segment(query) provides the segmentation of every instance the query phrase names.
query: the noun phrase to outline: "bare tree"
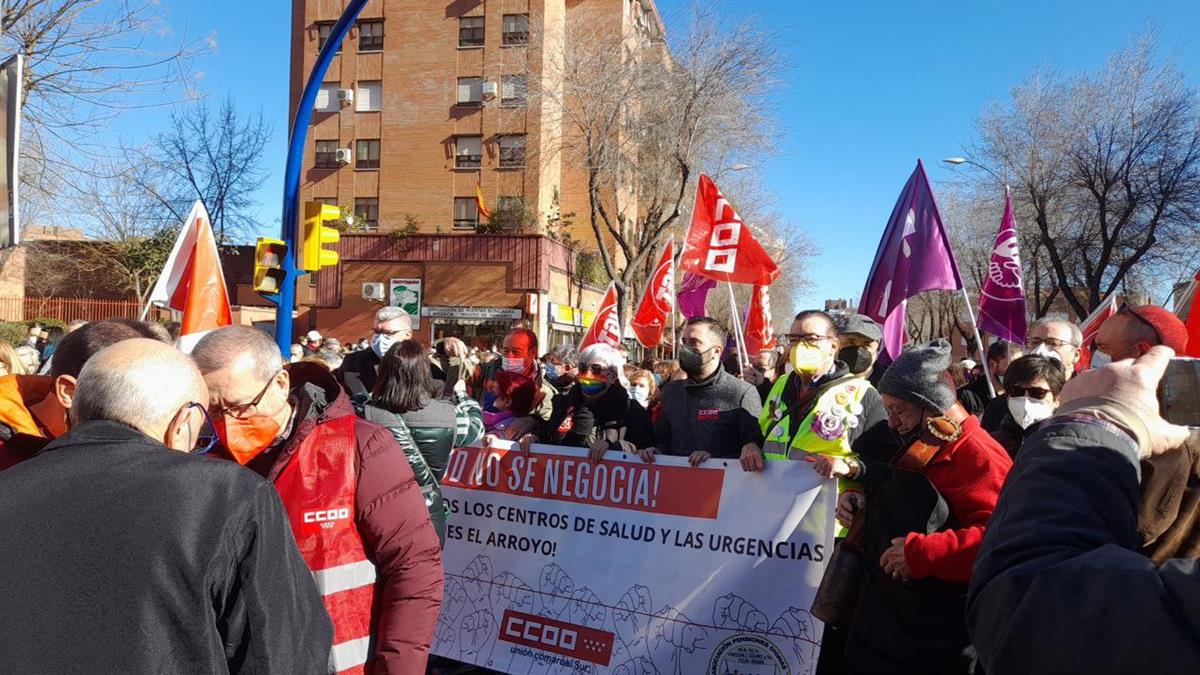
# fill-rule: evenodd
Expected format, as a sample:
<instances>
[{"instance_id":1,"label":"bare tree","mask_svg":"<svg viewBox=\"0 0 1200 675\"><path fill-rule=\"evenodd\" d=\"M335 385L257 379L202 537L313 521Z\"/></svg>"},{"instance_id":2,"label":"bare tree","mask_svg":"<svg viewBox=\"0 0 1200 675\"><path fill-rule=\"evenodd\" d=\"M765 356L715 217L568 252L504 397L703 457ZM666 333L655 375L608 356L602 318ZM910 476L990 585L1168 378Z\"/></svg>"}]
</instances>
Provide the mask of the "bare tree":
<instances>
[{"instance_id":1,"label":"bare tree","mask_svg":"<svg viewBox=\"0 0 1200 675\"><path fill-rule=\"evenodd\" d=\"M255 228L254 193L267 176L262 160L263 151L272 131L260 113L243 118L239 116L230 98L226 98L215 113L202 101L172 113L170 128L156 137L152 148L141 152L135 151L129 164L140 167L131 177L159 206L159 224L177 224L186 217L194 201L200 200L207 209L219 244L233 243L251 233Z\"/></svg>"},{"instance_id":2,"label":"bare tree","mask_svg":"<svg viewBox=\"0 0 1200 675\"><path fill-rule=\"evenodd\" d=\"M32 206L45 208L83 175L89 174L97 161L113 155L114 147L105 145L102 131L115 117L128 110L173 103L188 95L190 57L203 50L210 42L185 40L175 46L156 50L148 42L163 42L169 31L161 16L162 6L153 0L7 0L0 5L0 52L24 54L26 61L23 108L22 181Z\"/></svg>"},{"instance_id":3,"label":"bare tree","mask_svg":"<svg viewBox=\"0 0 1200 675\"><path fill-rule=\"evenodd\" d=\"M771 77L779 65L778 52L770 36L748 24L734 26L697 11L683 39L669 54L660 37L635 28L635 34L599 31L585 13L575 13L566 23L561 52L534 65L543 71L531 80L542 82L543 109L561 114L561 149L562 161L579 167L585 173L588 213L578 216L590 226L605 273L617 283L621 316L627 317L647 267L669 234L680 229L701 166L718 167L727 157L769 152L769 106L766 101Z\"/></svg>"},{"instance_id":4,"label":"bare tree","mask_svg":"<svg viewBox=\"0 0 1200 675\"><path fill-rule=\"evenodd\" d=\"M1200 234L1200 106L1196 91L1172 64L1156 62L1154 38L1148 37L1113 55L1102 70L1071 77L1042 72L1014 88L1010 100L987 108L978 123L979 140L969 152L976 161L1011 179L1018 217L1036 226L1037 246L1045 255L1034 258L1036 280L1045 271L1075 314L1085 316L1112 292L1141 292L1156 279L1175 279L1195 268L1198 258L1195 242Z\"/></svg>"}]
</instances>

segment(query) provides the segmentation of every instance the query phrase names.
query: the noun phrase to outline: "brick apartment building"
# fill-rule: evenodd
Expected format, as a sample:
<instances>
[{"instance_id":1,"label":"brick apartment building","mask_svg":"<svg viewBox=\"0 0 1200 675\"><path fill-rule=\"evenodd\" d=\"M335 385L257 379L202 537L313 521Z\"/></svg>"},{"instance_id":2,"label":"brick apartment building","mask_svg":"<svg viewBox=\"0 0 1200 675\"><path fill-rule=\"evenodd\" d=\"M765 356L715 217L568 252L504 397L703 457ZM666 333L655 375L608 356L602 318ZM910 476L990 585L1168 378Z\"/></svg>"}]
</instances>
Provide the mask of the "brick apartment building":
<instances>
[{"instance_id":1,"label":"brick apartment building","mask_svg":"<svg viewBox=\"0 0 1200 675\"><path fill-rule=\"evenodd\" d=\"M588 214L585 177L560 150L565 129L552 97L531 95L555 87L553 62L566 54L564 29L568 21L586 20L589 28L662 44L663 25L652 0L375 0L366 6L335 57L318 96L304 158L300 200L319 200L354 210L356 233L343 236L340 267L314 275L315 304L297 330L311 327L346 340L368 333L371 313L390 298L394 278L419 289L422 315L418 338L429 341L447 334L492 341L516 320L530 320L546 345L575 339L599 301L603 289L580 283L574 273L577 253L544 236L545 217L552 212ZM293 110L319 51L345 4L343 0L293 0L291 98ZM491 214L523 214L524 226L506 233L489 232L477 209L477 189ZM588 249L597 245L584 218L578 218L572 233Z\"/></svg>"}]
</instances>

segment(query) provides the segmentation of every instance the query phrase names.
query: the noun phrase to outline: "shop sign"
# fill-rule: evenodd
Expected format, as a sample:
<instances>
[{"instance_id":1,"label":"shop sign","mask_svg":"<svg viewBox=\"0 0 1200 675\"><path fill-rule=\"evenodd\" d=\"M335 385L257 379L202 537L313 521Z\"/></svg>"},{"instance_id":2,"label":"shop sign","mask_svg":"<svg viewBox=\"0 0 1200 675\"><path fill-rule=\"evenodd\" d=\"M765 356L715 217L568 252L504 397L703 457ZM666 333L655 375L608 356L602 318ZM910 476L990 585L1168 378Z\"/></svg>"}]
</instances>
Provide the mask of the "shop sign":
<instances>
[{"instance_id":1,"label":"shop sign","mask_svg":"<svg viewBox=\"0 0 1200 675\"><path fill-rule=\"evenodd\" d=\"M415 330L421 327L420 318L422 314L421 308L422 302L422 280L418 278L391 278L389 286L389 305L403 309L412 319L412 326Z\"/></svg>"},{"instance_id":2,"label":"shop sign","mask_svg":"<svg viewBox=\"0 0 1200 675\"><path fill-rule=\"evenodd\" d=\"M471 320L518 320L523 318L523 310L512 308L476 307L452 306L427 306L422 309L422 316L432 319Z\"/></svg>"},{"instance_id":3,"label":"shop sign","mask_svg":"<svg viewBox=\"0 0 1200 675\"><path fill-rule=\"evenodd\" d=\"M583 328L590 326L595 317L595 312L585 310L557 303L548 303L550 321L554 323Z\"/></svg>"}]
</instances>

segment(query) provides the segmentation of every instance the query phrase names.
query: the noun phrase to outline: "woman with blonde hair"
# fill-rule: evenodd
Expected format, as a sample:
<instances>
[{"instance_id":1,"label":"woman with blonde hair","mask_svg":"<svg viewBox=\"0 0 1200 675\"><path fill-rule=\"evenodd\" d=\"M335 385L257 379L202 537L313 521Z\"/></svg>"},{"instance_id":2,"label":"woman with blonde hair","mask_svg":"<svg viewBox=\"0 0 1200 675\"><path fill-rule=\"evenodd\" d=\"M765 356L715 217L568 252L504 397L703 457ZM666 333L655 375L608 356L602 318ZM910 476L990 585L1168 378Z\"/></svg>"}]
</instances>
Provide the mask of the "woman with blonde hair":
<instances>
[{"instance_id":1,"label":"woman with blonde hair","mask_svg":"<svg viewBox=\"0 0 1200 675\"><path fill-rule=\"evenodd\" d=\"M9 375L24 375L28 374L26 369L15 349L9 343L0 341L0 376Z\"/></svg>"}]
</instances>

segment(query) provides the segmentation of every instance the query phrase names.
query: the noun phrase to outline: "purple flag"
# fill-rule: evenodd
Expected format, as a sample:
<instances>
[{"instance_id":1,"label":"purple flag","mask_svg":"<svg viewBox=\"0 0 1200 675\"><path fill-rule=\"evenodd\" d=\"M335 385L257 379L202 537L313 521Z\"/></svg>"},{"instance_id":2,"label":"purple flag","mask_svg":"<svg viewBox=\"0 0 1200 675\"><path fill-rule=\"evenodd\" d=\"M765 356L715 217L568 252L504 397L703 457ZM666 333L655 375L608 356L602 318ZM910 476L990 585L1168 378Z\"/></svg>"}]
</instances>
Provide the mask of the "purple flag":
<instances>
[{"instance_id":1,"label":"purple flag","mask_svg":"<svg viewBox=\"0 0 1200 675\"><path fill-rule=\"evenodd\" d=\"M983 284L979 305L979 329L1011 343L1023 345L1026 333L1026 307L1022 281L1022 273L1019 254L1018 239L1010 198L1006 191L1005 209L988 266L987 276Z\"/></svg>"},{"instance_id":2,"label":"purple flag","mask_svg":"<svg viewBox=\"0 0 1200 675\"><path fill-rule=\"evenodd\" d=\"M716 287L717 281L688 272L681 283L677 296L679 310L685 319L706 315L706 301L709 291Z\"/></svg>"},{"instance_id":3,"label":"purple flag","mask_svg":"<svg viewBox=\"0 0 1200 675\"><path fill-rule=\"evenodd\" d=\"M905 322L905 306L908 298L929 290L956 290L962 288L961 278L922 164L918 159L918 164L904 188L895 206L882 238L860 302L859 312L883 325L884 347L893 360L898 356L906 339Z\"/></svg>"}]
</instances>

